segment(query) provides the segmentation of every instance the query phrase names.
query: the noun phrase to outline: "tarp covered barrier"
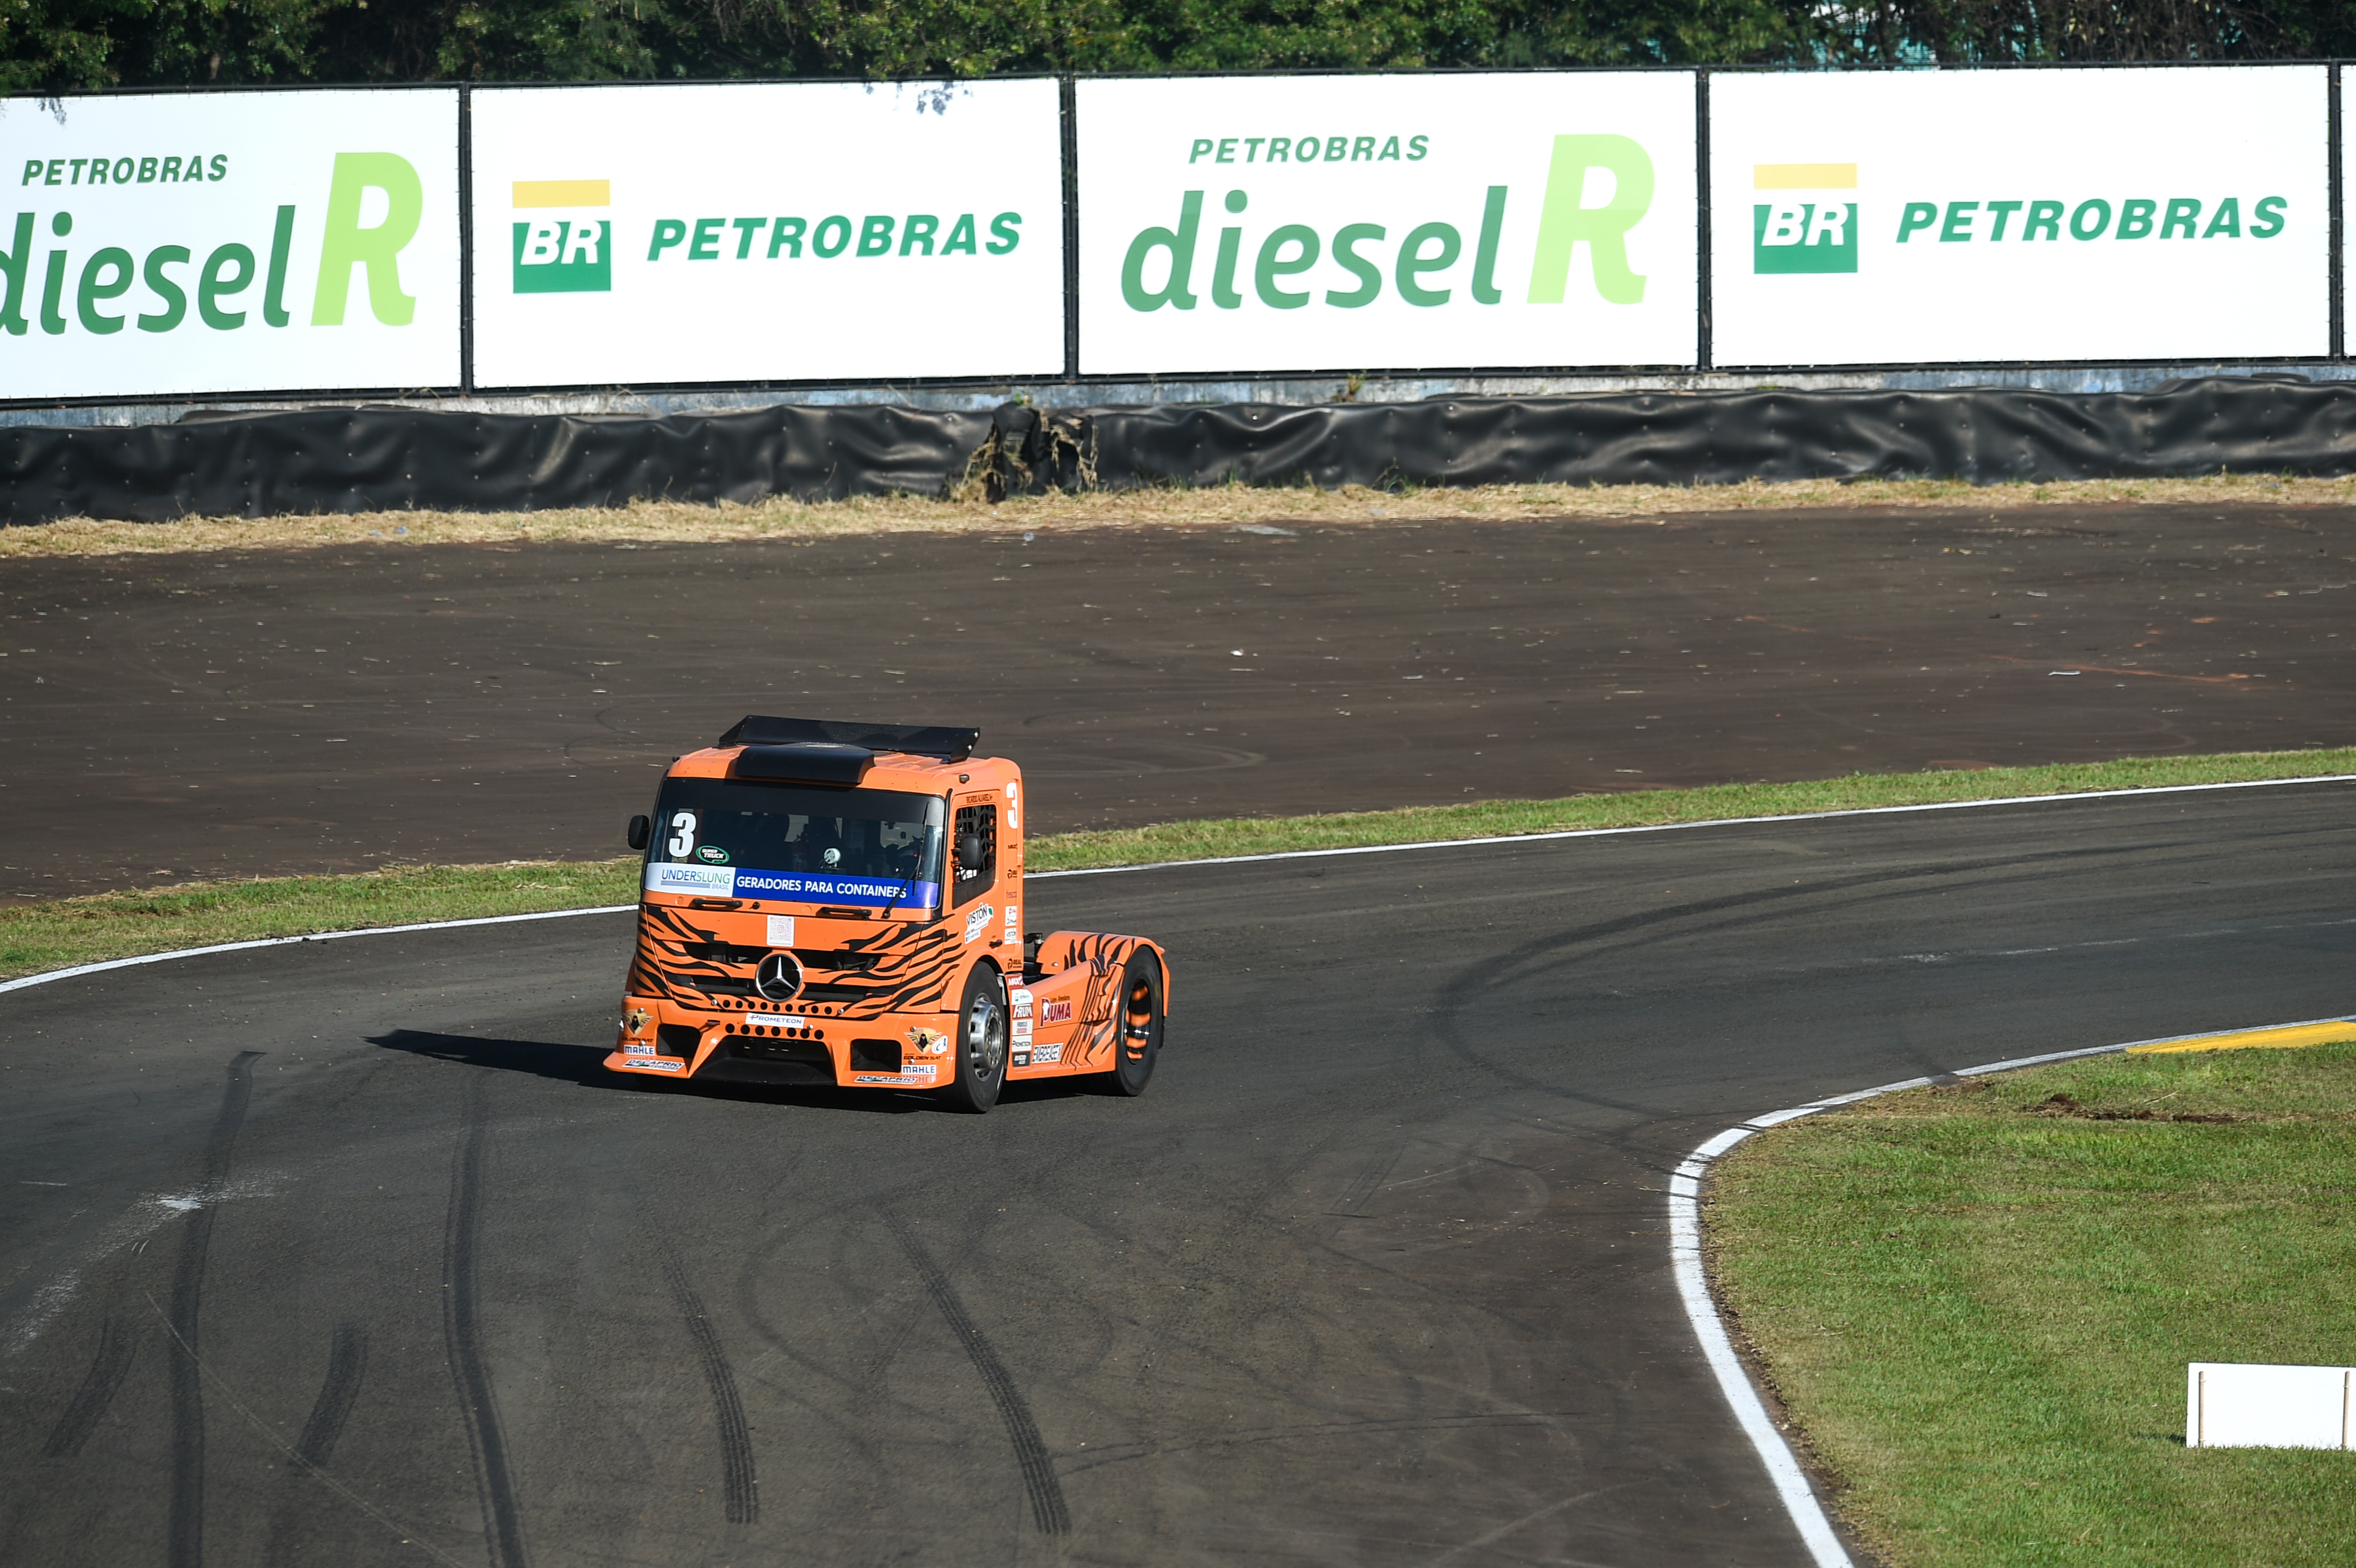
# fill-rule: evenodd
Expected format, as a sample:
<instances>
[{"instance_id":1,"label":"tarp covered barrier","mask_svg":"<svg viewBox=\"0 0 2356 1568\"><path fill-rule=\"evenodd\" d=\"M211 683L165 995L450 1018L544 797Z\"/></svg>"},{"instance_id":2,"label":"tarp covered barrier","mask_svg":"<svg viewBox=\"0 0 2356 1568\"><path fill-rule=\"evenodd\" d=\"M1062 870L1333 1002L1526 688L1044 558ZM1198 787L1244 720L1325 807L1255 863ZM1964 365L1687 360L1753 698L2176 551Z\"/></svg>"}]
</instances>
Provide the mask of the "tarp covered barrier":
<instances>
[{"instance_id":1,"label":"tarp covered barrier","mask_svg":"<svg viewBox=\"0 0 2356 1568\"><path fill-rule=\"evenodd\" d=\"M1290 407L1242 404L1055 412L1009 404L994 415L887 406L781 406L749 413L656 419L433 413L390 407L209 417L166 426L0 428L0 517L18 523L71 515L129 520L408 510L531 510L662 499L701 503L904 493L939 495L977 480L985 494L1151 485L1460 485L1536 482L1687 484L1843 477L1944 477L1980 483L2237 471L2329 475L2356 471L2356 387L2282 379L2190 381L2145 393L2072 394L2015 390L1621 394Z\"/></svg>"},{"instance_id":2,"label":"tarp covered barrier","mask_svg":"<svg viewBox=\"0 0 2356 1568\"><path fill-rule=\"evenodd\" d=\"M1091 463L1098 485L1319 484L1654 483L1673 485L1847 477L1941 477L1979 483L2116 477L2186 476L2223 469L2319 475L2356 471L2356 386L2222 378L2177 383L2147 393L2073 394L2021 390L1775 392L1594 395L1548 399L1450 399L1402 404L1297 407L1230 405L1095 411L1078 417L1046 415Z\"/></svg>"},{"instance_id":3,"label":"tarp covered barrier","mask_svg":"<svg viewBox=\"0 0 2356 1568\"><path fill-rule=\"evenodd\" d=\"M751 502L779 495L821 499L905 491L938 495L985 443L992 426L989 413L936 413L885 405L842 409L781 406L751 413L661 418L450 413L381 407L201 417L171 425L0 428L0 520L20 523L68 516L155 521L190 515L255 516L409 510L521 510L619 505L637 499Z\"/></svg>"}]
</instances>

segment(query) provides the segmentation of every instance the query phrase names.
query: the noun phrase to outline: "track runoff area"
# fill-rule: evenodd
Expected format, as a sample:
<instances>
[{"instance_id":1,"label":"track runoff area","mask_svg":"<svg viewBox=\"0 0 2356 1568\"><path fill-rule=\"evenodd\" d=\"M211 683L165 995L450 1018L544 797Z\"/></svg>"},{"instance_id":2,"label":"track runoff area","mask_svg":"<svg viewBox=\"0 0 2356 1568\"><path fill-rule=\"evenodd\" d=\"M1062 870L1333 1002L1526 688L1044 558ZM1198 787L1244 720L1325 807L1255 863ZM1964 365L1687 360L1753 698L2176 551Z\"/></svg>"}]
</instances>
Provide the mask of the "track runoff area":
<instances>
[{"instance_id":1,"label":"track runoff area","mask_svg":"<svg viewBox=\"0 0 2356 1568\"><path fill-rule=\"evenodd\" d=\"M631 923L616 910L230 949L103 967L13 988L1 1155L10 1268L0 1299L9 1538L25 1561L555 1563L598 1552L649 1560L1180 1560L1837 1563L1846 1551L1731 1355L1698 1275L1692 1197L1707 1161L1758 1126L1943 1072L2345 1013L2356 852L2346 779L1298 855L1039 879L1034 918L1074 929L1149 929L1171 946L1175 1003L1159 1074L1141 1100L1018 1082L990 1118L948 1116L917 1095L647 1088L601 1069Z\"/></svg>"}]
</instances>

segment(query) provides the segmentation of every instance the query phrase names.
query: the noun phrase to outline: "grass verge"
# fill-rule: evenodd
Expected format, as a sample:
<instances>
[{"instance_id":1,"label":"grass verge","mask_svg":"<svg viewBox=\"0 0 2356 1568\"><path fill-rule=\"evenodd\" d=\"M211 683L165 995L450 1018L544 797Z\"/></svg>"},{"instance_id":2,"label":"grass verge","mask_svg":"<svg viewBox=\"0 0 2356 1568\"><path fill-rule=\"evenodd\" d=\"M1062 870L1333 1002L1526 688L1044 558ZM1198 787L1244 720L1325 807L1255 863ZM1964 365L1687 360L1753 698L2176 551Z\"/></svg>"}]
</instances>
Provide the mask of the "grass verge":
<instances>
[{"instance_id":1,"label":"grass verge","mask_svg":"<svg viewBox=\"0 0 2356 1568\"><path fill-rule=\"evenodd\" d=\"M254 519L194 518L159 524L76 520L0 529L0 558L352 546L391 549L420 544L519 545L535 542L790 542L834 535L900 532L1296 523L1373 526L1447 519L1499 521L1568 516L1650 525L1681 513L1823 509L1968 507L1976 510L2155 504L2307 506L2356 503L2356 478L2221 475L2188 479L2116 479L1981 486L1948 479L1763 482L1695 487L1534 485L1408 488L1398 490L1269 487L1167 488L1012 498L1000 505L902 495L809 504L779 498L751 505L639 501L620 508L474 513L412 511Z\"/></svg>"},{"instance_id":2,"label":"grass verge","mask_svg":"<svg viewBox=\"0 0 2356 1568\"><path fill-rule=\"evenodd\" d=\"M2356 1455L2183 1447L2185 1364L2191 1359L2346 1365L2356 1344L2356 1232L2348 1199L2356 1157L2356 1040L2311 1049L2102 1058L1894 1095L1780 1128L1746 1142L1718 1168L1705 1220L1722 1294L1822 1463L1838 1479L1843 1513L1866 1540L1899 1568L2334 1568L2356 1560Z\"/></svg>"},{"instance_id":3,"label":"grass verge","mask_svg":"<svg viewBox=\"0 0 2356 1568\"><path fill-rule=\"evenodd\" d=\"M2356 747L1844 778L1789 784L1759 783L1298 817L1215 820L1042 836L1029 841L1030 869L1052 871L1272 853L1684 822L2094 790L2356 774ZM369 874L197 883L0 908L0 978L117 957L272 936L630 902L636 897L634 858L612 861L391 868Z\"/></svg>"}]
</instances>

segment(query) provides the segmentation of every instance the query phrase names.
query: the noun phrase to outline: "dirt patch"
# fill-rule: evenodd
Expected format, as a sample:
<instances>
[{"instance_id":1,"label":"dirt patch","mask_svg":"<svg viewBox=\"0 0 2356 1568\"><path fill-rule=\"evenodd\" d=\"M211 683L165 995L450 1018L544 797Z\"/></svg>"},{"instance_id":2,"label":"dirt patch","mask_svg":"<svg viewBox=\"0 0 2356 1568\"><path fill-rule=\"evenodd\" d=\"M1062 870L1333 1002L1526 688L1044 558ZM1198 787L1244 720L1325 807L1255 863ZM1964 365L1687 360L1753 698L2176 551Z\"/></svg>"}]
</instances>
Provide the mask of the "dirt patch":
<instances>
[{"instance_id":1,"label":"dirt patch","mask_svg":"<svg viewBox=\"0 0 2356 1568\"><path fill-rule=\"evenodd\" d=\"M2107 1122L2158 1122L2201 1123L2230 1123L2248 1119L2224 1112L2164 1112L2147 1108L2126 1110L2087 1107L2067 1092L2058 1092L2037 1104L2025 1108L2029 1114Z\"/></svg>"},{"instance_id":2,"label":"dirt patch","mask_svg":"<svg viewBox=\"0 0 2356 1568\"><path fill-rule=\"evenodd\" d=\"M1022 761L1040 831L1922 769L2341 746L2352 737L2356 508L2275 505L2052 507L2050 534L1992 537L1987 506L1692 511L1665 517L1316 521L1107 527L1006 526L1013 502L968 532L867 531L701 544L659 540L439 542L16 559L0 619L0 797L28 827L0 845L0 898L37 898L186 878L611 856L665 764L750 712L980 725L985 747ZM1272 508L1287 492L1237 491L1238 504Z\"/></svg>"}]
</instances>

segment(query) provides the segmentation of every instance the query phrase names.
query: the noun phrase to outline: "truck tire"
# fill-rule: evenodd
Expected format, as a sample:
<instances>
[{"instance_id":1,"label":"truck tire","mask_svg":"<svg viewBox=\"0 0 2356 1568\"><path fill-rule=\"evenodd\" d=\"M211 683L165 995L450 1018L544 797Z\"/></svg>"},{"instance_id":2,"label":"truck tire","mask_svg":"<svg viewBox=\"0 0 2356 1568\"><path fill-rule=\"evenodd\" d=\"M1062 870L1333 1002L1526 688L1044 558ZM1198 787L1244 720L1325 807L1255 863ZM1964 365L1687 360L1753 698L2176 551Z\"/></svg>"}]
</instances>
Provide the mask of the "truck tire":
<instances>
[{"instance_id":1,"label":"truck tire","mask_svg":"<svg viewBox=\"0 0 2356 1568\"><path fill-rule=\"evenodd\" d=\"M1120 1004L1117 1015L1119 1032L1116 1038L1115 1065L1108 1078L1113 1091L1127 1098L1141 1094L1153 1073L1163 1032L1162 978L1160 963L1151 952L1141 949L1132 953L1124 969Z\"/></svg>"},{"instance_id":2,"label":"truck tire","mask_svg":"<svg viewBox=\"0 0 2356 1568\"><path fill-rule=\"evenodd\" d=\"M956 1079L940 1091L944 1100L957 1108L977 1113L987 1112L996 1101L1004 1084L1008 1056L1008 1009L1002 976L989 963L977 963L967 981L953 1043Z\"/></svg>"}]
</instances>

